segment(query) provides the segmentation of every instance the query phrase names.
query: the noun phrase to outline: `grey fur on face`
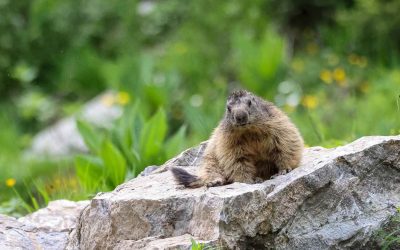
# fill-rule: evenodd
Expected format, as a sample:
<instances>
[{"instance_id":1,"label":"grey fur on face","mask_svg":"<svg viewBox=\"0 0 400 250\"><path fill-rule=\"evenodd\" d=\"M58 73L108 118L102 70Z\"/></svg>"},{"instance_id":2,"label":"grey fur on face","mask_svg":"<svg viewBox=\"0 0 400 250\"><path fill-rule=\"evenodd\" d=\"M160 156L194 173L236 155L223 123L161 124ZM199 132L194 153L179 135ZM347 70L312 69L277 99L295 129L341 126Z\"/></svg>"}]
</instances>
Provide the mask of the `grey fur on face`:
<instances>
[{"instance_id":1,"label":"grey fur on face","mask_svg":"<svg viewBox=\"0 0 400 250\"><path fill-rule=\"evenodd\" d=\"M259 118L260 120L260 115L262 107L263 106L259 105L260 101L258 98L249 92L242 90L234 91L228 98L226 106L226 111L225 115L227 123L232 126L237 127L242 127L247 125L256 123Z\"/></svg>"}]
</instances>

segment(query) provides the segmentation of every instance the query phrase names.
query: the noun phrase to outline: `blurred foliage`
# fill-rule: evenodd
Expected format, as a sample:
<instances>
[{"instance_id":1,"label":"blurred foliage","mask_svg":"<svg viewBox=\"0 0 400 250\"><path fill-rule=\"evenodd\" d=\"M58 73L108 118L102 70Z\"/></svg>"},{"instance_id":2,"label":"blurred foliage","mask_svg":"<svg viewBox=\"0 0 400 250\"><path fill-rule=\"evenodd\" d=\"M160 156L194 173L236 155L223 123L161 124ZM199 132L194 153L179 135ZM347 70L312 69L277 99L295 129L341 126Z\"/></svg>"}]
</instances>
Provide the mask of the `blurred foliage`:
<instances>
[{"instance_id":1,"label":"blurred foliage","mask_svg":"<svg viewBox=\"0 0 400 250\"><path fill-rule=\"evenodd\" d=\"M289 46L293 49L304 45L304 39L308 37L313 32L318 32L318 30L324 27L331 28L336 25L336 14L341 11L354 7L354 0L326 0L322 1L314 0L270 0L266 2L266 11L278 25L288 39Z\"/></svg>"},{"instance_id":2,"label":"blurred foliage","mask_svg":"<svg viewBox=\"0 0 400 250\"><path fill-rule=\"evenodd\" d=\"M136 1L120 1L111 3L95 0L84 1L74 0L68 2L57 0L16 1L3 0L0 4L0 14L2 18L0 22L0 29L2 33L0 41L0 78L2 83L0 93L4 95L36 86L53 94L73 95L88 94L94 94L105 87L105 83L101 76L98 65L103 57L114 57L122 48L127 49L135 47L134 43L137 39L138 29L135 11Z\"/></svg>"},{"instance_id":3,"label":"blurred foliage","mask_svg":"<svg viewBox=\"0 0 400 250\"><path fill-rule=\"evenodd\" d=\"M207 138L223 115L226 95L233 89L242 87L274 102L286 112L300 128L307 145L337 146L364 135L381 134L400 134L400 93L395 91L400 88L399 50L400 44L399 2L378 0L303 1L283 0L226 1L196 0L143 1L135 0L108 1L94 0L42 0L22 1L0 0L0 143L0 173L1 211L11 214L23 214L58 198L81 199L103 188L110 189L119 183L136 175L147 165L160 164L184 147L192 146ZM106 89L112 89L119 93L117 99L107 100L124 107L124 115L110 129L96 128L84 122L78 124L91 154L63 159L32 159L24 156L23 151L28 147L34 134L63 117L77 113L85 102ZM110 158L120 160L111 163Z\"/></svg>"},{"instance_id":4,"label":"blurred foliage","mask_svg":"<svg viewBox=\"0 0 400 250\"><path fill-rule=\"evenodd\" d=\"M338 29L337 33L342 36L342 39L336 39L332 38L333 33L327 30L324 33L328 39L332 39L335 43L328 41L327 43L339 50L345 50L366 55L376 60L380 63L388 65L398 65L400 52L400 17L398 13L400 10L400 2L395 0L359 0L354 8L341 11L337 17Z\"/></svg>"},{"instance_id":5,"label":"blurred foliage","mask_svg":"<svg viewBox=\"0 0 400 250\"><path fill-rule=\"evenodd\" d=\"M399 93L393 92L394 86L400 86L399 70L388 71L383 69L374 69L372 75L369 61L366 57L351 53L346 57L342 57L329 50L317 51L309 51L293 59L287 79L279 84L275 102L286 110L293 118L297 124L305 124L300 127L307 144L316 145L336 146L335 141L347 142L367 134L399 134L399 124L400 115L398 107Z\"/></svg>"}]
</instances>

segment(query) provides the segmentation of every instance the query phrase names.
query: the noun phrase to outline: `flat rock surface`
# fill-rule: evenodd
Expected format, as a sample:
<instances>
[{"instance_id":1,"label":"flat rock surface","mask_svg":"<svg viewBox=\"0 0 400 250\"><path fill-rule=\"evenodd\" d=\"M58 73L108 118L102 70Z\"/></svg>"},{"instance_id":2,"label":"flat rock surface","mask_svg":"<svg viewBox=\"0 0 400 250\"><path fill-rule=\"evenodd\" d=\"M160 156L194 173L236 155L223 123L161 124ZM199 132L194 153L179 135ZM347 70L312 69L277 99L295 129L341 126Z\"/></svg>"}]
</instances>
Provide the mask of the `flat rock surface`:
<instances>
[{"instance_id":1,"label":"flat rock surface","mask_svg":"<svg viewBox=\"0 0 400 250\"><path fill-rule=\"evenodd\" d=\"M183 189L175 184L168 168L172 166L180 166L194 173L201 159L205 144L186 151L146 176L141 176L117 187L114 191L97 195L84 210L77 226L70 235L67 249L190 249L190 238L227 249L363 249L377 246L372 235L389 222L396 212L396 206L400 206L400 136L375 136L362 138L345 146L332 149L317 147L305 149L302 165L288 174L257 184L234 183L229 185L211 188Z\"/></svg>"}]
</instances>

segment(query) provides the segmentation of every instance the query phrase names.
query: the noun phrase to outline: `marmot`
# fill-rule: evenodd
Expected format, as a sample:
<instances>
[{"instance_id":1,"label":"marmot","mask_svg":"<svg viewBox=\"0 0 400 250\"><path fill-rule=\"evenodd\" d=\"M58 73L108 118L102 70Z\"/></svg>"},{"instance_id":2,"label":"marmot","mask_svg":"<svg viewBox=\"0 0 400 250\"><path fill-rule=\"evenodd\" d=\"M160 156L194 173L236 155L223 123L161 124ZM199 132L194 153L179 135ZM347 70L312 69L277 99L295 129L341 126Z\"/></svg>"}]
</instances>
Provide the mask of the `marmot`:
<instances>
[{"instance_id":1,"label":"marmot","mask_svg":"<svg viewBox=\"0 0 400 250\"><path fill-rule=\"evenodd\" d=\"M284 174L299 166L301 160L303 148L303 140L297 128L284 113L273 104L245 90L236 90L227 99L225 115L212 134L208 142L199 171L199 176L195 176L180 168L172 168L171 170L178 184L193 188L204 186L210 187L228 184L233 182L254 183L271 178L271 176Z\"/></svg>"}]
</instances>

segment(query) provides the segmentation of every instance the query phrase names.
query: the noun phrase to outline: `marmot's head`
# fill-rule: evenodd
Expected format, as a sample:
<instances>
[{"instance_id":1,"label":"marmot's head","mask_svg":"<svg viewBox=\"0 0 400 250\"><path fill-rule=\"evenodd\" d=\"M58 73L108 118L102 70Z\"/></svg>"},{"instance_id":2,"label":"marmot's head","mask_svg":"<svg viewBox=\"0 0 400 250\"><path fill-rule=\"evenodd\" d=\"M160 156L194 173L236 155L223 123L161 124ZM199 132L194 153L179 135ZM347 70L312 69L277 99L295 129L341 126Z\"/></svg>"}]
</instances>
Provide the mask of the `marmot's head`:
<instances>
[{"instance_id":1,"label":"marmot's head","mask_svg":"<svg viewBox=\"0 0 400 250\"><path fill-rule=\"evenodd\" d=\"M246 127L247 125L254 124L264 118L267 113L263 109L262 104L261 106L259 98L251 93L244 90L238 90L231 93L227 100L225 119L228 124L235 127Z\"/></svg>"}]
</instances>

